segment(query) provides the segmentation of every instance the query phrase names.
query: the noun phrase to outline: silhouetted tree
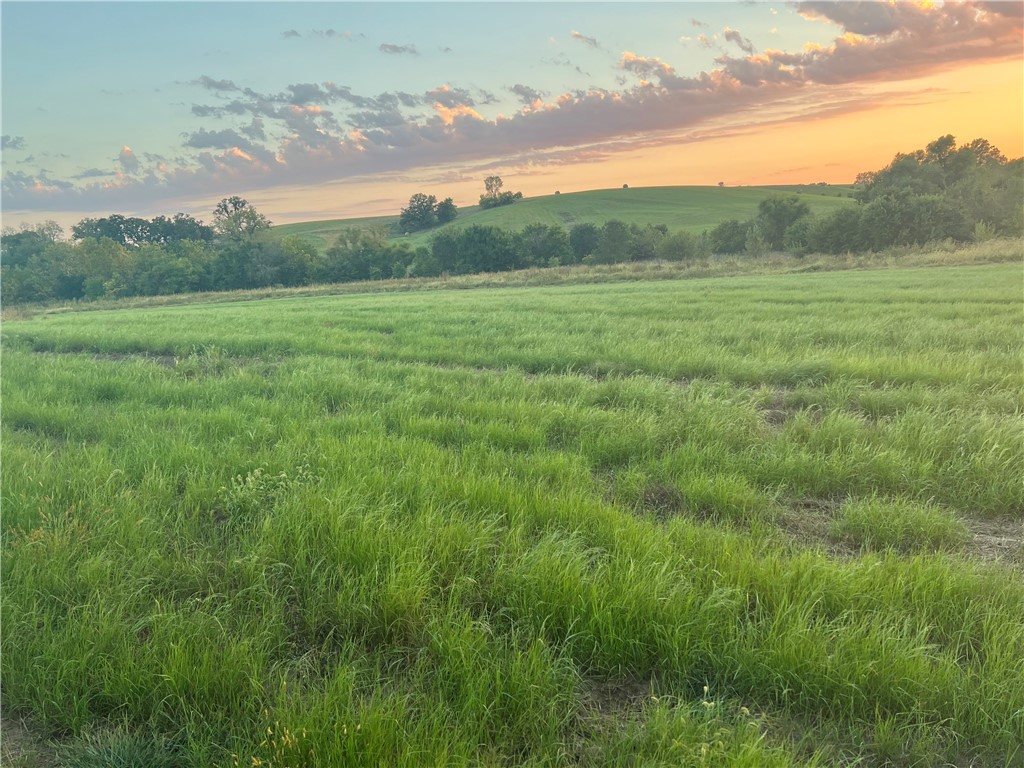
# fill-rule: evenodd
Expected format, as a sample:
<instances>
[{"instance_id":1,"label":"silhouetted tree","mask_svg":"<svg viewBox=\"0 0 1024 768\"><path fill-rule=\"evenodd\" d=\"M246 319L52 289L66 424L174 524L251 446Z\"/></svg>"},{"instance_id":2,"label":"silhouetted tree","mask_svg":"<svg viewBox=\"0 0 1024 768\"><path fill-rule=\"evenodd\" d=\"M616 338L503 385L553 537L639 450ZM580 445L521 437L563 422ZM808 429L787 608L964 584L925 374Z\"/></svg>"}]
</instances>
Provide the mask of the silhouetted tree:
<instances>
[{"instance_id":1,"label":"silhouetted tree","mask_svg":"<svg viewBox=\"0 0 1024 768\"><path fill-rule=\"evenodd\" d=\"M233 196L220 201L214 209L214 229L217 235L232 241L249 241L261 232L270 229L271 223L264 215L259 213L245 200L237 196Z\"/></svg>"},{"instance_id":2,"label":"silhouetted tree","mask_svg":"<svg viewBox=\"0 0 1024 768\"><path fill-rule=\"evenodd\" d=\"M403 232L417 231L433 227L437 222L436 208L438 204L435 196L422 193L412 195L407 206L401 210L399 217L399 224Z\"/></svg>"},{"instance_id":3,"label":"silhouetted tree","mask_svg":"<svg viewBox=\"0 0 1024 768\"><path fill-rule=\"evenodd\" d=\"M503 181L500 176L490 176L485 179L485 193L480 196L479 203L480 207L486 209L492 208L513 203L523 197L522 192L517 192L513 193L508 191L502 192Z\"/></svg>"},{"instance_id":4,"label":"silhouetted tree","mask_svg":"<svg viewBox=\"0 0 1024 768\"><path fill-rule=\"evenodd\" d=\"M455 219L457 215L457 207L451 197L449 197L436 204L435 213L436 219L439 224L447 223Z\"/></svg>"}]
</instances>

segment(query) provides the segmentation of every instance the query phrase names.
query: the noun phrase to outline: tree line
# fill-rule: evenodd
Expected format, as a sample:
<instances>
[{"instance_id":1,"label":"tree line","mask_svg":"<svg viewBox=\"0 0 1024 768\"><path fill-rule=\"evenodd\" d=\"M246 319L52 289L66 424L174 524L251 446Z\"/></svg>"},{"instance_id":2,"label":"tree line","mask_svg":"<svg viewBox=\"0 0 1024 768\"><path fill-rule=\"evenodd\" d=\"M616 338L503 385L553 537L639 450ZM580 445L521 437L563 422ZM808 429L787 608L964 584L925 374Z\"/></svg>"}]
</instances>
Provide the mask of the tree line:
<instances>
[{"instance_id":1,"label":"tree line","mask_svg":"<svg viewBox=\"0 0 1024 768\"><path fill-rule=\"evenodd\" d=\"M116 215L84 219L72 228L70 241L53 222L4 232L0 244L0 300L5 304L210 291L498 271L579 264L608 264L629 261L703 259L717 254L826 253L860 252L940 240L966 241L1024 234L1024 159L1008 160L983 138L959 147L952 136L944 136L915 153L897 155L886 168L857 176L856 203L816 217L799 194L773 195L761 201L755 215L746 221L728 220L699 234L671 230L667 224L641 226L611 219L600 226L584 222L567 230L557 225L532 224L517 232L479 225L437 231L428 246L415 247L390 239L394 233L387 227L345 229L325 252L296 236L275 237L270 222L241 197L224 198L215 208L210 226L186 214L145 219ZM454 203L425 194L413 198L429 226L456 216ZM513 202L522 196L501 191L500 177L490 177L485 198Z\"/></svg>"},{"instance_id":2,"label":"tree line","mask_svg":"<svg viewBox=\"0 0 1024 768\"><path fill-rule=\"evenodd\" d=\"M862 173L857 177L855 195L858 205L840 208L825 216L813 216L798 198L769 199L761 203L758 216L748 221L729 220L721 223L709 232L709 247L713 253L732 254L746 252L756 255L769 251L834 254L873 251L893 246L916 245L945 240L960 242L1024 234L1024 159L1009 160L984 138L958 147L952 135L943 136L928 144L925 149L906 154L897 154L889 165L878 171Z\"/></svg>"}]
</instances>

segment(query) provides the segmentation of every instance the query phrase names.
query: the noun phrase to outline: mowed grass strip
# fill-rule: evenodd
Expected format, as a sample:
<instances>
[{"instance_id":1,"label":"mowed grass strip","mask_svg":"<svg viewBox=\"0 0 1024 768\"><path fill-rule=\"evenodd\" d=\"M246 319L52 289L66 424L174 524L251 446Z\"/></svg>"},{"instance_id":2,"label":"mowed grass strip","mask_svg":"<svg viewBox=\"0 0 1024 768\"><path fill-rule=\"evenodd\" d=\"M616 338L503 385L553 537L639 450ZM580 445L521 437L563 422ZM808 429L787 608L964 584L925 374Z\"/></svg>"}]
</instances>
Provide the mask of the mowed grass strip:
<instances>
[{"instance_id":1,"label":"mowed grass strip","mask_svg":"<svg viewBox=\"0 0 1024 768\"><path fill-rule=\"evenodd\" d=\"M130 753L150 764L420 765L746 764L1008 762L1021 759L1024 725L1024 580L1014 559L984 560L966 535L974 524L1018 529L1024 516L1019 266L997 265L530 289L335 297L61 315L5 324L3 344L3 705L61 741L69 763L101 764ZM792 533L800 515L854 545L838 552Z\"/></svg>"}]
</instances>

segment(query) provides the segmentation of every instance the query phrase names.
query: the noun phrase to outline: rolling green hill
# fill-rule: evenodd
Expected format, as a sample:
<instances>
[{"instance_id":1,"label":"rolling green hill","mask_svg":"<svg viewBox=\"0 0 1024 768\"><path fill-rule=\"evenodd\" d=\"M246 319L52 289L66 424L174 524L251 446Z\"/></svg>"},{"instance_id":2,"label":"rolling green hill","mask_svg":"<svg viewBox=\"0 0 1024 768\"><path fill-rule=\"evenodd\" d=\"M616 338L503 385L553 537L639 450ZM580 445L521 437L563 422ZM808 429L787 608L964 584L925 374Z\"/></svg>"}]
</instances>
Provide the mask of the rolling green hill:
<instances>
[{"instance_id":1,"label":"rolling green hill","mask_svg":"<svg viewBox=\"0 0 1024 768\"><path fill-rule=\"evenodd\" d=\"M454 221L441 227L396 238L413 246L426 245L435 234L446 229L458 229L475 224L496 226L511 230L519 230L532 223L559 224L567 227L586 222L600 225L612 218L638 224L665 224L671 229L699 232L728 219L749 219L756 213L758 203L769 194L787 192L799 194L806 199L814 213L825 213L852 202L847 196L853 188L848 186L791 186L772 187L658 187L600 190L528 198L511 205L483 211L477 206L462 208ZM274 228L280 235L298 235L324 249L332 244L339 231L348 227L397 226L397 216L329 220L283 225Z\"/></svg>"}]
</instances>

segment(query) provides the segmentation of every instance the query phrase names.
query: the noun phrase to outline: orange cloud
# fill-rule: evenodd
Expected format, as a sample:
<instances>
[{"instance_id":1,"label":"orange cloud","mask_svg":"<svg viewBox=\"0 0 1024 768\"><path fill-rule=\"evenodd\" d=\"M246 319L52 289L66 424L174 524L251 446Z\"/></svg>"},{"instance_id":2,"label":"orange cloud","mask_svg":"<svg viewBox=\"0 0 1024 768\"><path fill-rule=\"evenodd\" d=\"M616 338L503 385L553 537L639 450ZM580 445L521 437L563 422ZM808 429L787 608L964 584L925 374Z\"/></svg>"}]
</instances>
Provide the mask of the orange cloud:
<instances>
[{"instance_id":1,"label":"orange cloud","mask_svg":"<svg viewBox=\"0 0 1024 768\"><path fill-rule=\"evenodd\" d=\"M457 105L453 107L448 107L438 102L432 105L444 124L449 126L453 124L458 117L470 117L476 120L483 121L484 119L482 115L471 107L467 105Z\"/></svg>"}]
</instances>

